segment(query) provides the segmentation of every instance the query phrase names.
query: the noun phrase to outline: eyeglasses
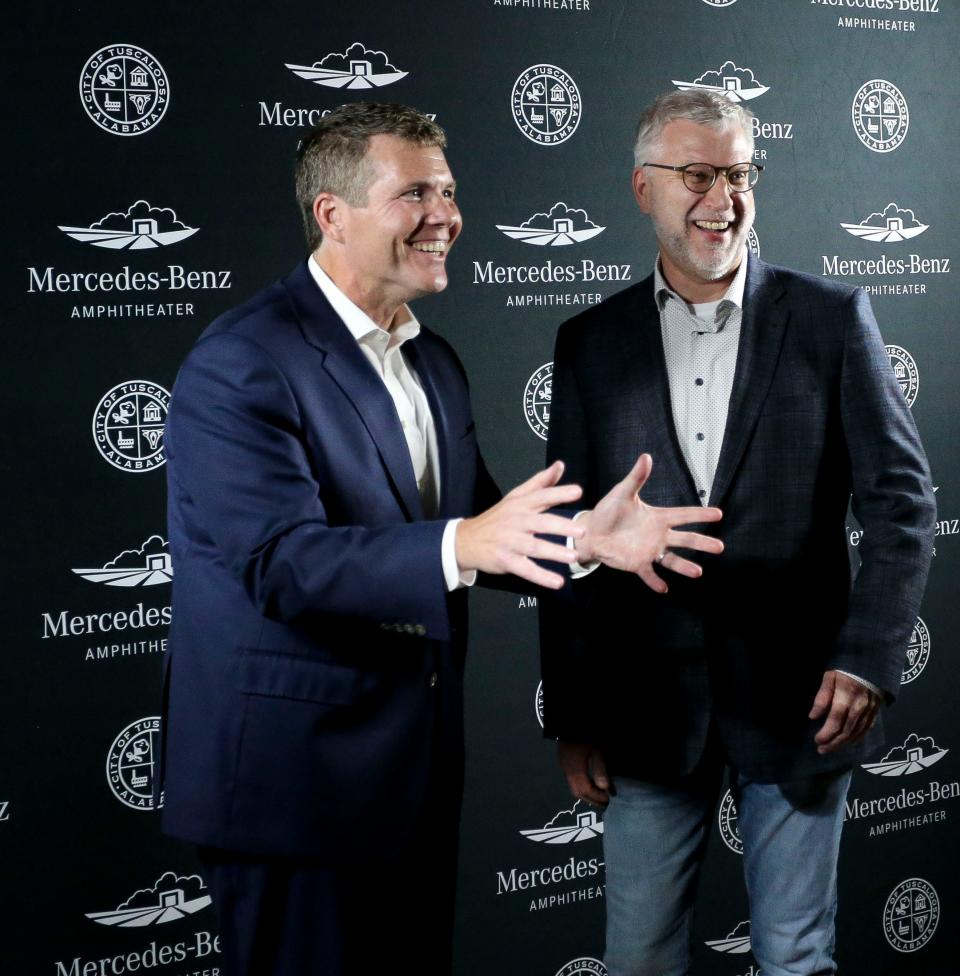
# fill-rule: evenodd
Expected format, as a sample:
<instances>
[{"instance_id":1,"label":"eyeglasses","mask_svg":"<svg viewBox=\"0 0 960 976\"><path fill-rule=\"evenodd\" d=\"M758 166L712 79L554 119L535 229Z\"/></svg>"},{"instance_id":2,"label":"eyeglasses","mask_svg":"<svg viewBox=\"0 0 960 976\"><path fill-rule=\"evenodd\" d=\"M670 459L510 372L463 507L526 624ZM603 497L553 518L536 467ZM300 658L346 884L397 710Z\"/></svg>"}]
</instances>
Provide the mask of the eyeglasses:
<instances>
[{"instance_id":1,"label":"eyeglasses","mask_svg":"<svg viewBox=\"0 0 960 976\"><path fill-rule=\"evenodd\" d=\"M749 192L755 186L764 167L753 163L739 163L729 167L715 167L709 164L699 163L691 163L675 166L645 162L642 166L660 168L682 173L685 187L694 192L700 194L707 193L714 185L719 175L723 174L731 193Z\"/></svg>"}]
</instances>

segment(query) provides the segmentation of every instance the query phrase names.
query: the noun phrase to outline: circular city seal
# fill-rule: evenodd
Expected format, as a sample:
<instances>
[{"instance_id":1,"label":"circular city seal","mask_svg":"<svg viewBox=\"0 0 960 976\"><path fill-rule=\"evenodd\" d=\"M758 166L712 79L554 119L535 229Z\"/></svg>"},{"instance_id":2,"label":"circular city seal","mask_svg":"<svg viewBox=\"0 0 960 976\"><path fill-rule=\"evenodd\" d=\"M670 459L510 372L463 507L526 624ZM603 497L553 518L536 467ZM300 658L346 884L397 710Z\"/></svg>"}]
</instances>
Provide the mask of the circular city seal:
<instances>
[{"instance_id":1,"label":"circular city seal","mask_svg":"<svg viewBox=\"0 0 960 976\"><path fill-rule=\"evenodd\" d=\"M922 673L928 662L931 644L929 631L924 621L918 616L907 646L907 660L902 675L901 684L907 684L915 680Z\"/></svg>"},{"instance_id":2,"label":"circular city seal","mask_svg":"<svg viewBox=\"0 0 960 976\"><path fill-rule=\"evenodd\" d=\"M890 152L899 147L906 137L909 124L909 111L905 98L896 86L884 80L877 79L866 82L857 92L852 103L852 119L855 132L862 143L872 151L880 153Z\"/></svg>"},{"instance_id":3,"label":"circular city seal","mask_svg":"<svg viewBox=\"0 0 960 976\"><path fill-rule=\"evenodd\" d=\"M908 406L912 407L918 395L919 381L918 369L915 360L905 348L894 344L887 344L885 348L889 356L894 375L904 395Z\"/></svg>"},{"instance_id":4,"label":"circular city seal","mask_svg":"<svg viewBox=\"0 0 960 976\"><path fill-rule=\"evenodd\" d=\"M703 0L703 2L712 7L725 7L730 6L737 2L737 0Z\"/></svg>"},{"instance_id":5,"label":"circular city seal","mask_svg":"<svg viewBox=\"0 0 960 976\"><path fill-rule=\"evenodd\" d=\"M119 136L134 136L144 133L159 123L166 111L169 99L169 86L166 72L154 56L139 46L119 44L103 47L89 58L82 68L79 87L83 107L93 122L106 131Z\"/></svg>"},{"instance_id":6,"label":"circular city seal","mask_svg":"<svg viewBox=\"0 0 960 976\"><path fill-rule=\"evenodd\" d=\"M753 227L751 227L747 236L747 246L749 250L755 257L760 258L760 247L758 235Z\"/></svg>"},{"instance_id":7,"label":"circular city seal","mask_svg":"<svg viewBox=\"0 0 960 976\"><path fill-rule=\"evenodd\" d=\"M731 791L727 789L721 801L718 816L718 824L721 837L728 848L735 853L742 855L743 847L737 825L738 815Z\"/></svg>"},{"instance_id":8,"label":"circular city seal","mask_svg":"<svg viewBox=\"0 0 960 976\"><path fill-rule=\"evenodd\" d=\"M511 105L514 120L522 132L528 139L542 145L554 145L564 142L571 137L579 124L581 113L581 100L579 91L571 76L561 68L547 64L539 64L529 67L519 75L512 88Z\"/></svg>"},{"instance_id":9,"label":"circular city seal","mask_svg":"<svg viewBox=\"0 0 960 976\"><path fill-rule=\"evenodd\" d=\"M163 387L149 381L136 380L116 385L97 404L93 419L93 435L96 446L103 458L116 468L129 473L141 473L162 466L165 462L163 435L170 395Z\"/></svg>"},{"instance_id":10,"label":"circular city seal","mask_svg":"<svg viewBox=\"0 0 960 976\"><path fill-rule=\"evenodd\" d=\"M602 962L592 957L581 957L572 960L558 970L555 976L607 976L607 970Z\"/></svg>"},{"instance_id":11,"label":"circular city seal","mask_svg":"<svg viewBox=\"0 0 960 976\"><path fill-rule=\"evenodd\" d=\"M543 706L543 693L542 680L538 685L535 694L535 699L534 703L536 716L541 728L543 728L544 723L543 718L544 711Z\"/></svg>"},{"instance_id":12,"label":"circular city seal","mask_svg":"<svg viewBox=\"0 0 960 976\"><path fill-rule=\"evenodd\" d=\"M891 892L884 907L883 920L884 934L889 944L898 951L905 953L917 951L932 938L939 920L940 904L936 890L924 879L912 878L902 882Z\"/></svg>"},{"instance_id":13,"label":"circular city seal","mask_svg":"<svg viewBox=\"0 0 960 976\"><path fill-rule=\"evenodd\" d=\"M546 440L549 426L551 400L552 396L552 380L553 362L548 362L539 367L529 378L525 387L523 399L524 414L531 429L541 439Z\"/></svg>"},{"instance_id":14,"label":"circular city seal","mask_svg":"<svg viewBox=\"0 0 960 976\"><path fill-rule=\"evenodd\" d=\"M160 726L160 717L147 717L131 723L115 739L108 752L106 767L107 781L112 792L123 804L137 810L151 810L155 808L153 796L154 769Z\"/></svg>"}]
</instances>

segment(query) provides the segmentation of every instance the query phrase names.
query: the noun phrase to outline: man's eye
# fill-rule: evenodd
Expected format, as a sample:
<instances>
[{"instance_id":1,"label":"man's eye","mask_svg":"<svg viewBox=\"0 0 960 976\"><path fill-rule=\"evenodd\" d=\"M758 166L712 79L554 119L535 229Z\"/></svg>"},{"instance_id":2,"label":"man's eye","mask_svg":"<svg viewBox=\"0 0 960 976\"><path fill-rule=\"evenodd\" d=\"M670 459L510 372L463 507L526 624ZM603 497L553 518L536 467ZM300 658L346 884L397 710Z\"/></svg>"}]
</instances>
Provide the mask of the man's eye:
<instances>
[{"instance_id":1,"label":"man's eye","mask_svg":"<svg viewBox=\"0 0 960 976\"><path fill-rule=\"evenodd\" d=\"M729 172L729 180L733 186L738 187L746 185L748 181L748 172L745 170L737 170Z\"/></svg>"},{"instance_id":2,"label":"man's eye","mask_svg":"<svg viewBox=\"0 0 960 976\"><path fill-rule=\"evenodd\" d=\"M449 200L453 200L455 197L455 191L451 190L445 190L444 195L445 199Z\"/></svg>"},{"instance_id":3,"label":"man's eye","mask_svg":"<svg viewBox=\"0 0 960 976\"><path fill-rule=\"evenodd\" d=\"M687 178L691 182L697 184L703 184L709 182L710 176L707 171L700 169L690 169L686 171Z\"/></svg>"},{"instance_id":4,"label":"man's eye","mask_svg":"<svg viewBox=\"0 0 960 976\"><path fill-rule=\"evenodd\" d=\"M418 200L422 198L422 190L419 188L412 188L408 190L406 195Z\"/></svg>"}]
</instances>

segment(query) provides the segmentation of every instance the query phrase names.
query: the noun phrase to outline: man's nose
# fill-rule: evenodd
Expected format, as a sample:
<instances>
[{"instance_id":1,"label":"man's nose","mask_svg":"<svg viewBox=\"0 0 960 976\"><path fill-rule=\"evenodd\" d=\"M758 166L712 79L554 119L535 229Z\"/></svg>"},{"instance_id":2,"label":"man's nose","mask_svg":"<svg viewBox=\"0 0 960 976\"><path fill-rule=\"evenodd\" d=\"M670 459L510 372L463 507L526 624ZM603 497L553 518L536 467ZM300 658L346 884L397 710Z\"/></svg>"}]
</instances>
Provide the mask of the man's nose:
<instances>
[{"instance_id":1,"label":"man's nose","mask_svg":"<svg viewBox=\"0 0 960 976\"><path fill-rule=\"evenodd\" d=\"M725 208L729 206L733 198L726 176L726 172L718 172L717 177L713 185L705 195L709 201L719 208Z\"/></svg>"}]
</instances>

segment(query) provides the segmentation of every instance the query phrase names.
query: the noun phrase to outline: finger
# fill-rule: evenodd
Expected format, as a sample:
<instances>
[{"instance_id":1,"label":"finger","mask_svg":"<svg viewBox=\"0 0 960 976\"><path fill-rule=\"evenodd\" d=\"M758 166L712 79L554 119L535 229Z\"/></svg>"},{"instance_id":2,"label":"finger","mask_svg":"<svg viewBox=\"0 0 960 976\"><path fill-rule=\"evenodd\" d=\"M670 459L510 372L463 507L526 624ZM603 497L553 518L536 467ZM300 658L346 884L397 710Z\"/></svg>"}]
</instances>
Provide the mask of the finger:
<instances>
[{"instance_id":1,"label":"finger","mask_svg":"<svg viewBox=\"0 0 960 976\"><path fill-rule=\"evenodd\" d=\"M821 746L829 745L841 735L845 736L850 710L850 702L842 695L840 691L835 689L833 697L833 702L826 720L814 739L817 744Z\"/></svg>"},{"instance_id":2,"label":"finger","mask_svg":"<svg viewBox=\"0 0 960 976\"><path fill-rule=\"evenodd\" d=\"M637 570L637 574L650 589L659 594L664 594L668 591L668 587L665 581L655 573L650 564L644 564Z\"/></svg>"},{"instance_id":3,"label":"finger","mask_svg":"<svg viewBox=\"0 0 960 976\"><path fill-rule=\"evenodd\" d=\"M532 517L525 526L525 530L539 535L556 536L577 539L581 538L586 534L586 529L572 520L561 516L549 514L539 514Z\"/></svg>"},{"instance_id":4,"label":"finger","mask_svg":"<svg viewBox=\"0 0 960 976\"><path fill-rule=\"evenodd\" d=\"M528 479L512 489L505 497L520 497L534 491L556 485L562 476L564 468L563 462L558 460L546 468L536 473Z\"/></svg>"},{"instance_id":5,"label":"finger","mask_svg":"<svg viewBox=\"0 0 960 976\"><path fill-rule=\"evenodd\" d=\"M557 590L563 587L565 581L562 575L544 569L531 560L519 555L512 555L503 561L507 572L547 589Z\"/></svg>"},{"instance_id":6,"label":"finger","mask_svg":"<svg viewBox=\"0 0 960 976\"><path fill-rule=\"evenodd\" d=\"M523 505L533 510L540 511L576 501L582 496L582 487L574 484L535 489L521 496Z\"/></svg>"},{"instance_id":7,"label":"finger","mask_svg":"<svg viewBox=\"0 0 960 976\"><path fill-rule=\"evenodd\" d=\"M812 708L807 717L814 720L819 718L825 713L832 703L835 683L835 675L831 672L827 672L815 697Z\"/></svg>"},{"instance_id":8,"label":"finger","mask_svg":"<svg viewBox=\"0 0 960 976\"><path fill-rule=\"evenodd\" d=\"M671 571L689 578L699 578L703 572L702 568L697 564L680 556L675 553L668 552L658 564Z\"/></svg>"},{"instance_id":9,"label":"finger","mask_svg":"<svg viewBox=\"0 0 960 976\"><path fill-rule=\"evenodd\" d=\"M603 755L598 751L594 751L591 756L592 778L597 787L605 791L609 791L610 787L610 781Z\"/></svg>"},{"instance_id":10,"label":"finger","mask_svg":"<svg viewBox=\"0 0 960 976\"><path fill-rule=\"evenodd\" d=\"M639 457L628 475L619 483L618 487L631 494L637 494L642 488L648 479L653 467L652 457L648 453L643 453Z\"/></svg>"},{"instance_id":11,"label":"finger","mask_svg":"<svg viewBox=\"0 0 960 976\"><path fill-rule=\"evenodd\" d=\"M713 537L691 532L685 532L670 530L667 535L667 543L669 547L687 549L716 554L722 553L724 546L722 541Z\"/></svg>"},{"instance_id":12,"label":"finger","mask_svg":"<svg viewBox=\"0 0 960 976\"><path fill-rule=\"evenodd\" d=\"M661 515L665 517L668 525L672 528L676 526L708 522L716 522L722 520L722 511L718 508L694 506L666 508L659 510Z\"/></svg>"},{"instance_id":13,"label":"finger","mask_svg":"<svg viewBox=\"0 0 960 976\"><path fill-rule=\"evenodd\" d=\"M551 542L532 536L524 540L523 547L519 551L521 555L528 558L570 564L578 561L576 550L568 546Z\"/></svg>"},{"instance_id":14,"label":"finger","mask_svg":"<svg viewBox=\"0 0 960 976\"><path fill-rule=\"evenodd\" d=\"M609 802L609 796L607 792L598 788L588 778L584 777L582 779L578 778L574 783L570 783L571 791L576 798L580 799L584 799L591 803L604 806Z\"/></svg>"}]
</instances>

